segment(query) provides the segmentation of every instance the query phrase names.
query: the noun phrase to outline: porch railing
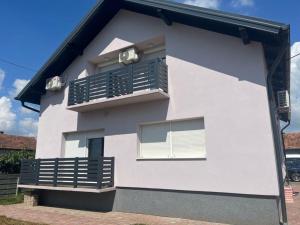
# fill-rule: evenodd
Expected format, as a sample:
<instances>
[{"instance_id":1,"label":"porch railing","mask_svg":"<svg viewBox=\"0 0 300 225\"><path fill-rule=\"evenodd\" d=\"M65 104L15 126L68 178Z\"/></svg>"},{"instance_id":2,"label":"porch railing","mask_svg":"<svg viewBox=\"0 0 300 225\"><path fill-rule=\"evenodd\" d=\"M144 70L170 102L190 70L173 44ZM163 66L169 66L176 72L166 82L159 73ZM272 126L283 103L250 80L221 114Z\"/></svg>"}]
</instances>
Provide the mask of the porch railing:
<instances>
[{"instance_id":1,"label":"porch railing","mask_svg":"<svg viewBox=\"0 0 300 225\"><path fill-rule=\"evenodd\" d=\"M92 100L103 98L110 98L130 94L136 91L152 89L160 89L167 93L168 91L167 64L161 59L155 59L128 65L118 69L116 69L106 72L88 76L84 78L74 80L69 82L69 91L68 104L69 106L91 101Z\"/></svg>"},{"instance_id":2,"label":"porch railing","mask_svg":"<svg viewBox=\"0 0 300 225\"><path fill-rule=\"evenodd\" d=\"M20 177L19 184L28 185L64 186L70 186L75 188L80 187L95 188L99 189L114 186L114 157L103 157L98 159L80 158L60 158L42 159L26 160L22 160L21 165L21 172Z\"/></svg>"}]
</instances>

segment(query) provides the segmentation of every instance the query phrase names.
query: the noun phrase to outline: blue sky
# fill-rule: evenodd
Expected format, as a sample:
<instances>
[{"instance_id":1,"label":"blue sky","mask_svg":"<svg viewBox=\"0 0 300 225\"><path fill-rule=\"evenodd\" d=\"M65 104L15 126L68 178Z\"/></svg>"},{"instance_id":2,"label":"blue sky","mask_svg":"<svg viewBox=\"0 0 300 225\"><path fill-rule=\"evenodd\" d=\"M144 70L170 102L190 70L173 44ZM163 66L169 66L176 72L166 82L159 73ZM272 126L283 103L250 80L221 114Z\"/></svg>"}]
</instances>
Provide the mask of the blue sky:
<instances>
[{"instance_id":1,"label":"blue sky","mask_svg":"<svg viewBox=\"0 0 300 225\"><path fill-rule=\"evenodd\" d=\"M0 36L0 129L8 133L26 135L36 135L38 115L35 113L25 110L20 107L20 103L12 99L16 94L45 62L67 36L95 4L98 0L53 0L49 1L33 0L2 0L0 3L1 12L0 17L0 25L1 29ZM299 12L300 4L299 0L276 1L271 0L180 0L177 1L231 12L252 16L259 17L291 24L292 54L300 53L300 16ZM300 83L300 57L296 57L292 62L292 86L291 84L293 111L290 131L300 131L300 91L296 90ZM26 69L20 68L4 62L1 60L6 60L29 68Z\"/></svg>"}]
</instances>

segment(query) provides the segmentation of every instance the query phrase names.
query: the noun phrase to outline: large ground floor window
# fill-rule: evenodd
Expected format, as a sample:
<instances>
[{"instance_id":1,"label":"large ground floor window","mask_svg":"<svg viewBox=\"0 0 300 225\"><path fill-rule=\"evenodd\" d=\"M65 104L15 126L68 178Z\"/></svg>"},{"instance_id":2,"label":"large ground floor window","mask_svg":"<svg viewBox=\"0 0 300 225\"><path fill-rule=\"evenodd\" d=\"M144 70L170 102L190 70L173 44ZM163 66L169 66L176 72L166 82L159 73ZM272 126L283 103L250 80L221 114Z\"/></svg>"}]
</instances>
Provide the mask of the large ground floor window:
<instances>
[{"instance_id":1,"label":"large ground floor window","mask_svg":"<svg viewBox=\"0 0 300 225\"><path fill-rule=\"evenodd\" d=\"M139 139L140 143L139 154L139 158L149 159L158 158L156 159L173 158L206 158L205 135L205 131L204 120L202 117L197 119L192 119L176 121L171 121L163 122L141 125Z\"/></svg>"}]
</instances>

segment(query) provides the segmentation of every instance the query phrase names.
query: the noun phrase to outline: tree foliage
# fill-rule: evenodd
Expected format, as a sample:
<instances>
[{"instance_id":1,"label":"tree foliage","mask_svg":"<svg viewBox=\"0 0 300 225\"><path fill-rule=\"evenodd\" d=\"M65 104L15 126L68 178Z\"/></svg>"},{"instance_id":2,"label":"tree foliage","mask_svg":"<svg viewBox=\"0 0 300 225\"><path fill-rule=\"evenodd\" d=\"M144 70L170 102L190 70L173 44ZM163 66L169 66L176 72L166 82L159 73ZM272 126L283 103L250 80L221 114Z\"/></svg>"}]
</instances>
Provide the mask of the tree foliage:
<instances>
[{"instance_id":1,"label":"tree foliage","mask_svg":"<svg viewBox=\"0 0 300 225\"><path fill-rule=\"evenodd\" d=\"M20 173L21 161L23 159L33 159L34 157L34 152L30 151L11 151L11 152L1 155L0 156L0 173Z\"/></svg>"}]
</instances>

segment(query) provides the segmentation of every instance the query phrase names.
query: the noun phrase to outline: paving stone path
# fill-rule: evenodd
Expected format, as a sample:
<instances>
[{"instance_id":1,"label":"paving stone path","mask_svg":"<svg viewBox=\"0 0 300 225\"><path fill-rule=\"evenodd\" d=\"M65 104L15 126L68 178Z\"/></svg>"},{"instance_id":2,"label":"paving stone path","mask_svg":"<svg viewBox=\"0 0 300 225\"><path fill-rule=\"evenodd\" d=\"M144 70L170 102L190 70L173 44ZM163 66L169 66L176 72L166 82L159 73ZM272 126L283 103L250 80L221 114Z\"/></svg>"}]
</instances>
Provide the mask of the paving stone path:
<instances>
[{"instance_id":1,"label":"paving stone path","mask_svg":"<svg viewBox=\"0 0 300 225\"><path fill-rule=\"evenodd\" d=\"M34 207L30 207L23 204L16 204L18 205L0 206L0 215L2 215L15 219L33 222L43 223L51 225L132 225L136 224L155 225L221 225L221 224L206 222L197 221L174 218L163 217L129 213L109 212L106 213L77 210L57 208L38 206Z\"/></svg>"}]
</instances>

